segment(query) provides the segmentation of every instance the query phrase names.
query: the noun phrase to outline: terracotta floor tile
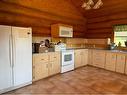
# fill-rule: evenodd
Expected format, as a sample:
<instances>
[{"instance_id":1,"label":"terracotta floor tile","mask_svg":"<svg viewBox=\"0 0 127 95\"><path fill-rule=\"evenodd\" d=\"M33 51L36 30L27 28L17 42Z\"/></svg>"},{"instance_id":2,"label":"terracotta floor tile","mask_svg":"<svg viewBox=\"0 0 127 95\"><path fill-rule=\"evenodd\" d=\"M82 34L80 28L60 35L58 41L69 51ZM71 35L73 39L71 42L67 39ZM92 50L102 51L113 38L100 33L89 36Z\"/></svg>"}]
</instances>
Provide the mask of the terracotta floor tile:
<instances>
[{"instance_id":1,"label":"terracotta floor tile","mask_svg":"<svg viewBox=\"0 0 127 95\"><path fill-rule=\"evenodd\" d=\"M60 74L35 82L33 84L19 89L6 93L6 95L8 94L11 95L127 95L127 76L125 75L120 74L116 73L101 69L93 67L88 66L81 68L77 69L74 71L69 72L62 74Z\"/></svg>"}]
</instances>

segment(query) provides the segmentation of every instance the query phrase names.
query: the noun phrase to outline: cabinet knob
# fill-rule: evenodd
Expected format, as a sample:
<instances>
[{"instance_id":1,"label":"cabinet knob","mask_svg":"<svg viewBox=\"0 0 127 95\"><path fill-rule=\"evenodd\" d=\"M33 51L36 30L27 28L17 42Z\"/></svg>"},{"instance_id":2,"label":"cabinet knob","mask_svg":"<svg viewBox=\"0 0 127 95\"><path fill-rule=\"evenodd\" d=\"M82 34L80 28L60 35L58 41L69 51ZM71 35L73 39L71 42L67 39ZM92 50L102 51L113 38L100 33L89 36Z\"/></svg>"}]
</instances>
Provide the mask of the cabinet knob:
<instances>
[{"instance_id":1,"label":"cabinet knob","mask_svg":"<svg viewBox=\"0 0 127 95\"><path fill-rule=\"evenodd\" d=\"M32 33L29 32L26 34L30 35Z\"/></svg>"}]
</instances>

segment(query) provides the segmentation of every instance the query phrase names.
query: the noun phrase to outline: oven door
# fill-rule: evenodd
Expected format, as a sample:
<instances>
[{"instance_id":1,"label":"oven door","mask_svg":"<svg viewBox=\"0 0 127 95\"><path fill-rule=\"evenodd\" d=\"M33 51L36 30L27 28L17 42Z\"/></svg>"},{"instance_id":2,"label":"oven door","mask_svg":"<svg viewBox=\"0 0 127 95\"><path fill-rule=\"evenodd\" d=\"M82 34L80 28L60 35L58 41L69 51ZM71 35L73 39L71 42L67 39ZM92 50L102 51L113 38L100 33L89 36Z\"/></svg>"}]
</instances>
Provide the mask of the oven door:
<instances>
[{"instance_id":1,"label":"oven door","mask_svg":"<svg viewBox=\"0 0 127 95\"><path fill-rule=\"evenodd\" d=\"M74 51L70 51L66 50L67 51L62 51L62 66L73 65L74 63Z\"/></svg>"}]
</instances>

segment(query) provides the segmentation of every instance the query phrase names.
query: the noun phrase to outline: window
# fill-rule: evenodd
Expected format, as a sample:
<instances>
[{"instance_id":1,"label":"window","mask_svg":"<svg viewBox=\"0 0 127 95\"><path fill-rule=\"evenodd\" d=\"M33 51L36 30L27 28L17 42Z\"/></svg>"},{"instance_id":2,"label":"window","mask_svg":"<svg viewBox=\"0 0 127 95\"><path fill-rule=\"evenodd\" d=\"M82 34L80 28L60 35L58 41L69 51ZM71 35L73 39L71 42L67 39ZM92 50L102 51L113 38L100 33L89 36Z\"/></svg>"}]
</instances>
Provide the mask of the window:
<instances>
[{"instance_id":1,"label":"window","mask_svg":"<svg viewBox=\"0 0 127 95\"><path fill-rule=\"evenodd\" d=\"M114 26L114 42L117 46L120 41L121 45L121 46L125 47L125 41L127 41L127 25L118 25Z\"/></svg>"}]
</instances>

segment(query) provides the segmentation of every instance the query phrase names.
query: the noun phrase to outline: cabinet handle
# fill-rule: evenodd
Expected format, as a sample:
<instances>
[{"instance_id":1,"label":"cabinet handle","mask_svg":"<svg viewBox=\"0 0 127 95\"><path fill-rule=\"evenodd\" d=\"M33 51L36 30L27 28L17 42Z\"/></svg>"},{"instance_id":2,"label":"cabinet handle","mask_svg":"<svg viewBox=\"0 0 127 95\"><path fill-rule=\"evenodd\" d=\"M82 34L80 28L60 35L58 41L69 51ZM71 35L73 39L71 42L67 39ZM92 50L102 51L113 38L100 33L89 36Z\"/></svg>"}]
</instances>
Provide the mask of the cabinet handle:
<instances>
[{"instance_id":1,"label":"cabinet handle","mask_svg":"<svg viewBox=\"0 0 127 95\"><path fill-rule=\"evenodd\" d=\"M54 58L56 58L55 56Z\"/></svg>"},{"instance_id":2,"label":"cabinet handle","mask_svg":"<svg viewBox=\"0 0 127 95\"><path fill-rule=\"evenodd\" d=\"M40 59L43 60L45 59Z\"/></svg>"}]
</instances>

